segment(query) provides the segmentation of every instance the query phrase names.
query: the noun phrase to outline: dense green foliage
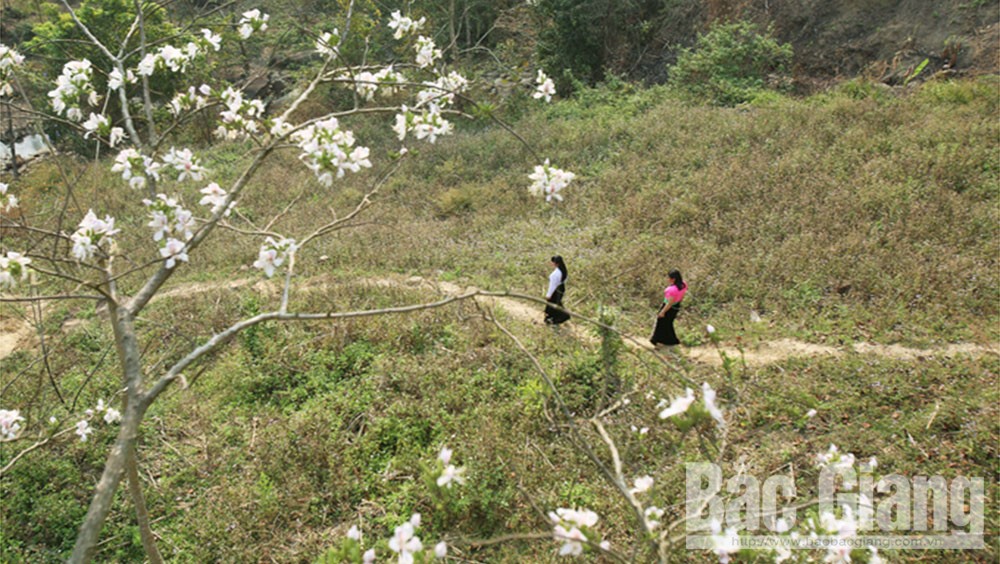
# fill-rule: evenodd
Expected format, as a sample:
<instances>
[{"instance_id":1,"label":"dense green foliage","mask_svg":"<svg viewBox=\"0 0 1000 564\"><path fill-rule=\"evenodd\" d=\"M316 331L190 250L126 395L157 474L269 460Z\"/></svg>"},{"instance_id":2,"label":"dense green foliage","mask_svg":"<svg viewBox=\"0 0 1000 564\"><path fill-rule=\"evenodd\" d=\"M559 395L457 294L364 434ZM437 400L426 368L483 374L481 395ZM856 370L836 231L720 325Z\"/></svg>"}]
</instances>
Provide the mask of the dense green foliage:
<instances>
[{"instance_id":1,"label":"dense green foliage","mask_svg":"<svg viewBox=\"0 0 1000 564\"><path fill-rule=\"evenodd\" d=\"M766 89L781 89L790 82L789 70L793 54L791 44L782 44L775 40L770 29L762 34L753 23L741 22L714 25L707 33L699 36L695 47L681 51L676 62L670 69L670 84L689 94L693 99L706 100L719 105L732 106L754 100Z\"/></svg>"}]
</instances>

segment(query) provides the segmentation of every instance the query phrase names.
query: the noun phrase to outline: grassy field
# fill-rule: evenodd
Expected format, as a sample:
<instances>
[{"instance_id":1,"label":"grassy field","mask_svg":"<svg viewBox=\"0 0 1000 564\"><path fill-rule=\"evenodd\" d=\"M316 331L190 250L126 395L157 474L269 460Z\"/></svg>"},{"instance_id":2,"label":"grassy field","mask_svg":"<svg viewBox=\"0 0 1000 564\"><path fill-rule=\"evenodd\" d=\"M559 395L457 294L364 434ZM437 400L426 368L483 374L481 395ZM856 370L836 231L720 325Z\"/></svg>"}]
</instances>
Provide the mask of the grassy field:
<instances>
[{"instance_id":1,"label":"grassy field","mask_svg":"<svg viewBox=\"0 0 1000 564\"><path fill-rule=\"evenodd\" d=\"M709 322L725 342L746 345L785 337L838 346L867 341L925 347L961 342L993 345L998 339L998 81L993 77L955 82L933 81L899 94L853 82L825 95L730 109L691 107L675 100L667 90L596 90L521 116L514 124L542 157L579 175L560 205L543 205L525 191L534 156L496 126L475 123L403 164L359 224L302 253L299 276L319 284L293 295L292 310L343 311L433 300L431 291L359 283L373 278L418 276L488 289L542 295L549 255L562 254L571 268L567 307L596 318L598 306L613 312L616 327L643 336L670 268L679 268L692 286L678 327L685 345L704 344ZM148 501L164 555L179 562L314 561L360 519L369 538L385 538L415 510L423 515L421 538L449 540L455 555L482 562L545 562L558 560L551 538L481 545L477 541L512 533L552 533L543 513L558 507L588 507L602 516L598 528L616 548L636 542L629 510L570 440L567 424L533 362L470 302L444 308L340 323L264 324L247 331L153 407L143 428L139 455ZM664 524L683 517L684 462L720 457L726 474L794 472L803 498L815 495L815 457L832 443L864 460L877 455L880 473L982 477L987 481L986 551L888 553L889 560L997 561L1000 398L996 355L901 360L850 354L834 359L790 359L756 368L661 363L650 353L598 345L496 312L551 376L568 408L583 422L623 395L631 400L601 419L621 451L627 476L651 475L656 481L649 499L666 510ZM113 434L100 429L87 444L64 439L28 455L0 481L0 560L38 562L65 559ZM277 295L258 285L226 286L254 275L255 242L225 231L178 271L171 283L218 287L154 303L140 321L151 367L162 366L233 321L275 307ZM100 310L58 305L46 313L55 352L48 367L67 396L89 382L72 407L89 406L116 394L118 374L102 357L113 343ZM356 178L325 191L291 154L280 154L260 175L240 210L255 220L304 193L302 203L273 227L292 238L325 221L329 209L349 210L372 178ZM143 209L106 168L67 159L37 163L13 188L39 219L56 214L59 170L80 176L75 195L119 219L123 249L139 248L147 237ZM67 414L29 349L3 360L3 403L38 419ZM658 400L680 395L688 382L714 386L729 423L725 440L709 425L686 431L656 417ZM144 557L127 496L121 493L103 536L101 561L138 561ZM470 480L444 496L425 481L440 446L450 445ZM235 176L248 147L210 147L205 160L219 184ZM581 423L585 438L608 460L594 427ZM678 547L675 559L715 559ZM0 466L19 451L0 444ZM369 131L376 147L390 145L382 132Z\"/></svg>"}]
</instances>

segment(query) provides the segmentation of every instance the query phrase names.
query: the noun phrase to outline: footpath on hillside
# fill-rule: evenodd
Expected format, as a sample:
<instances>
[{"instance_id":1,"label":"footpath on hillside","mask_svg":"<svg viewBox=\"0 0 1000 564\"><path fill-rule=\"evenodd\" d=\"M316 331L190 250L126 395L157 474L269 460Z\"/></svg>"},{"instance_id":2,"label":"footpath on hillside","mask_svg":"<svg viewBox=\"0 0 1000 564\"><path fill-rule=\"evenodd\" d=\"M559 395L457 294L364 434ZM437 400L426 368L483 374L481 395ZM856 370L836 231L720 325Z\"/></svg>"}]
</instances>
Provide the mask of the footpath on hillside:
<instances>
[{"instance_id":1,"label":"footpath on hillside","mask_svg":"<svg viewBox=\"0 0 1000 564\"><path fill-rule=\"evenodd\" d=\"M970 343L960 343L925 349L870 343L856 343L846 349L785 338L748 344L741 351L732 345L681 347L683 355L695 363L718 365L722 363L720 351L731 357L740 358L749 366L759 366L780 362L792 357L839 357L849 354L870 355L906 361L929 357L1000 355L1000 343L985 345ZM278 293L278 284L264 280L246 278L223 282L209 282L182 284L164 289L154 299L183 296L223 289L229 290L248 288L264 294ZM464 287L445 281L433 281L416 276L407 279L390 277L361 279L352 282L359 285L429 291L448 296L455 296L477 291L476 287ZM0 321L0 361L22 348L33 348L37 346L36 330L30 323L11 319ZM514 320L529 324L539 324L542 316L540 306L523 302L511 297L478 296L474 299L485 305L501 309ZM555 330L585 342L597 343L597 337L579 325L572 322ZM328 277L316 277L304 280L295 290L307 292L324 290L332 280ZM635 350L653 350L646 337L623 334L623 343ZM77 323L71 321L65 325L71 326Z\"/></svg>"}]
</instances>

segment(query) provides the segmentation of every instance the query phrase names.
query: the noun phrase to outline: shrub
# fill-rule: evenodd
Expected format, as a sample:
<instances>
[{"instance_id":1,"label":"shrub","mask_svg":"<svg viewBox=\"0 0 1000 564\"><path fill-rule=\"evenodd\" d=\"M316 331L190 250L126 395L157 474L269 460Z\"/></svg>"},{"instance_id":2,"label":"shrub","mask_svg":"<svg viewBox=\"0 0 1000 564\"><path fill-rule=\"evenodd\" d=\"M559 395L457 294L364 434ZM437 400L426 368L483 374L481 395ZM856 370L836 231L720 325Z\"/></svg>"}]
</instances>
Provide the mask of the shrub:
<instances>
[{"instance_id":1,"label":"shrub","mask_svg":"<svg viewBox=\"0 0 1000 564\"><path fill-rule=\"evenodd\" d=\"M792 58L792 48L790 44L780 44L772 37L770 28L764 33L760 33L754 24L746 21L712 26L708 33L699 36L695 48L682 50L675 65L670 70L670 83L693 98L706 99L717 105L730 106L752 101L764 90L784 88L788 81L788 66Z\"/></svg>"}]
</instances>

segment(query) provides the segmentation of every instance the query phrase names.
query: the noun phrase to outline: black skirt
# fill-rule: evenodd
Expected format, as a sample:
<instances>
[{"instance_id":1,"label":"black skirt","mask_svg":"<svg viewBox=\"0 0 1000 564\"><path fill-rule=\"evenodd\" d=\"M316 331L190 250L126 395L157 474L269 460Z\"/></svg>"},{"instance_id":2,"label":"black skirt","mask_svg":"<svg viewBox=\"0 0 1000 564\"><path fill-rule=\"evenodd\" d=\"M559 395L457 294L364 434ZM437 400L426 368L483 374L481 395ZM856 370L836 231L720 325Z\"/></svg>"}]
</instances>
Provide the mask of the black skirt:
<instances>
[{"instance_id":1,"label":"black skirt","mask_svg":"<svg viewBox=\"0 0 1000 564\"><path fill-rule=\"evenodd\" d=\"M565 292L565 288L564 284L560 284L551 297L546 300L552 305L547 305L544 311L544 322L547 324L558 325L570 319L570 315L563 311L552 306L562 306L562 300Z\"/></svg>"},{"instance_id":2,"label":"black skirt","mask_svg":"<svg viewBox=\"0 0 1000 564\"><path fill-rule=\"evenodd\" d=\"M657 317L653 334L649 341L654 345L661 344L670 346L680 344L674 329L673 323L680 310L680 303L674 303L667 311L663 317Z\"/></svg>"}]
</instances>

